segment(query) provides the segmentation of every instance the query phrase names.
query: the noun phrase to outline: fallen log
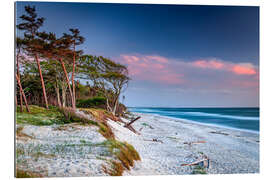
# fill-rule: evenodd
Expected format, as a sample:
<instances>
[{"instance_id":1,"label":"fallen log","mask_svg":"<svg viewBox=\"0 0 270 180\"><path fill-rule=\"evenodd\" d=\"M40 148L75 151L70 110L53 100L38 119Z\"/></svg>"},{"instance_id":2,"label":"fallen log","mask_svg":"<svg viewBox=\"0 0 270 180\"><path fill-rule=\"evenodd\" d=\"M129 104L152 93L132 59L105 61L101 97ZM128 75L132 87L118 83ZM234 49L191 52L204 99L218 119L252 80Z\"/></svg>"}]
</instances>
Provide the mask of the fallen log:
<instances>
[{"instance_id":1,"label":"fallen log","mask_svg":"<svg viewBox=\"0 0 270 180\"><path fill-rule=\"evenodd\" d=\"M128 127L129 126L136 121L141 118L139 115L138 117L134 119L128 123L124 125L124 127Z\"/></svg>"},{"instance_id":2,"label":"fallen log","mask_svg":"<svg viewBox=\"0 0 270 180\"><path fill-rule=\"evenodd\" d=\"M140 135L140 133L135 130L132 126L126 126L128 127L123 126L136 134Z\"/></svg>"}]
</instances>

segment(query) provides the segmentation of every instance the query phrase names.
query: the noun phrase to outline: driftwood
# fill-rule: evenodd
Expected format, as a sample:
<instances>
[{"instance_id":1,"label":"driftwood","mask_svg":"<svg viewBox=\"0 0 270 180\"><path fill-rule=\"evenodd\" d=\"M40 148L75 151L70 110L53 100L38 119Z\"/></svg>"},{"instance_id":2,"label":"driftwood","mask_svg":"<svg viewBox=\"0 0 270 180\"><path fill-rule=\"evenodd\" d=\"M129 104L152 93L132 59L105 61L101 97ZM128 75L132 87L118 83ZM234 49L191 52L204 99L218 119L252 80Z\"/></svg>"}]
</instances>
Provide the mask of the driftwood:
<instances>
[{"instance_id":1,"label":"driftwood","mask_svg":"<svg viewBox=\"0 0 270 180\"><path fill-rule=\"evenodd\" d=\"M124 125L124 127L128 127L129 126L136 121L141 118L139 115L138 117L134 119L128 123Z\"/></svg>"},{"instance_id":2,"label":"driftwood","mask_svg":"<svg viewBox=\"0 0 270 180\"><path fill-rule=\"evenodd\" d=\"M160 140L153 138L155 139L150 140L144 139L144 141L159 142L162 143L164 142Z\"/></svg>"},{"instance_id":3,"label":"driftwood","mask_svg":"<svg viewBox=\"0 0 270 180\"><path fill-rule=\"evenodd\" d=\"M217 134L226 135L226 136L230 134L226 133L225 133L218 131L212 131L209 133Z\"/></svg>"},{"instance_id":4,"label":"driftwood","mask_svg":"<svg viewBox=\"0 0 270 180\"><path fill-rule=\"evenodd\" d=\"M184 144L192 145L193 144L197 144L206 143L206 141L198 141L194 142L184 142Z\"/></svg>"},{"instance_id":5,"label":"driftwood","mask_svg":"<svg viewBox=\"0 0 270 180\"><path fill-rule=\"evenodd\" d=\"M127 123L123 126L136 134L141 134L139 133L130 125L142 117L140 117L140 116L132 120L128 123Z\"/></svg>"},{"instance_id":6,"label":"driftwood","mask_svg":"<svg viewBox=\"0 0 270 180\"><path fill-rule=\"evenodd\" d=\"M198 165L202 167L209 168L209 160L210 159L207 158L197 161L194 162L189 164L181 164L181 166L191 166Z\"/></svg>"}]
</instances>

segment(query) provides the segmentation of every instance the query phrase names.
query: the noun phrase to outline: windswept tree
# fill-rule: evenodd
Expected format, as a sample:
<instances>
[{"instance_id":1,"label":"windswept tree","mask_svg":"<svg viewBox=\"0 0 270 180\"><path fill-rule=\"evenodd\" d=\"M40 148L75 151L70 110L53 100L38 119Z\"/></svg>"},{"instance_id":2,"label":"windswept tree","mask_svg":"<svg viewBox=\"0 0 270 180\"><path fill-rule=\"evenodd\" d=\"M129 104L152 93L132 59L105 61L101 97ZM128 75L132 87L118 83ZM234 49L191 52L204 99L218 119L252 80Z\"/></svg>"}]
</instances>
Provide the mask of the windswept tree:
<instances>
[{"instance_id":1,"label":"windswept tree","mask_svg":"<svg viewBox=\"0 0 270 180\"><path fill-rule=\"evenodd\" d=\"M71 47L72 43L68 37L64 35L58 39L54 33L39 32L41 33L38 33L38 37L40 38L43 43L42 45L42 49L41 53L43 57L49 60L55 60L60 62L66 81L69 91L71 97L71 101L72 107L74 110L76 108L76 104L74 100L74 96L71 88L69 76L66 68L64 60L66 60L66 62L70 62L72 55L72 51L70 47Z\"/></svg>"},{"instance_id":2,"label":"windswept tree","mask_svg":"<svg viewBox=\"0 0 270 180\"><path fill-rule=\"evenodd\" d=\"M43 46L42 47L43 42L39 39L37 38L38 30L43 24L44 20L43 16L39 18L38 19L36 11L35 6L31 7L32 6L25 6L25 8L26 14L21 16L20 17L23 22L21 24L17 25L17 28L24 31L24 37L26 48L25 48L28 54L28 55L33 56L37 64L38 69L40 77L45 104L46 108L48 108L48 104L45 86L44 84L44 80L42 74L42 69L41 71L39 56L42 50Z\"/></svg>"},{"instance_id":3,"label":"windswept tree","mask_svg":"<svg viewBox=\"0 0 270 180\"><path fill-rule=\"evenodd\" d=\"M22 87L20 77L20 66L19 61L20 63L20 58L22 58L21 54L23 49L24 44L25 44L24 40L20 38L16 38L16 68L17 70L16 75L16 79L19 86L20 103L20 111L23 112L23 100L24 98L26 109L29 113L30 111L28 105L23 88ZM17 96L16 99L17 101Z\"/></svg>"},{"instance_id":4,"label":"windswept tree","mask_svg":"<svg viewBox=\"0 0 270 180\"><path fill-rule=\"evenodd\" d=\"M92 80L94 86L97 86L103 93L106 99L106 102L107 110L115 114L117 110L119 104L119 100L120 94L124 91L127 86L130 79L128 76L128 72L127 67L121 64L113 62L113 61L107 58L88 55L83 55L80 59L78 67L80 68L80 73L85 76L87 76L85 78Z\"/></svg>"},{"instance_id":5,"label":"windswept tree","mask_svg":"<svg viewBox=\"0 0 270 180\"><path fill-rule=\"evenodd\" d=\"M76 51L76 47L84 42L85 38L79 35L80 33L81 32L77 29L69 29L71 33L72 34L66 34L65 32L63 37L70 43L72 47L71 46L73 53L72 51L73 61L72 65L73 65L71 81L72 81L73 95L74 100L72 101L76 102L75 81L74 83L74 79L75 75L76 59L82 54L82 51Z\"/></svg>"},{"instance_id":6,"label":"windswept tree","mask_svg":"<svg viewBox=\"0 0 270 180\"><path fill-rule=\"evenodd\" d=\"M104 81L102 83L105 89L111 91L112 99L112 112L115 116L119 103L119 98L121 93L127 88L128 84L128 82L130 79L128 76L128 71L127 67L121 64L117 63L114 62L109 59L101 57L101 60L104 65L106 68L105 72L101 74L102 79L104 79Z\"/></svg>"}]
</instances>

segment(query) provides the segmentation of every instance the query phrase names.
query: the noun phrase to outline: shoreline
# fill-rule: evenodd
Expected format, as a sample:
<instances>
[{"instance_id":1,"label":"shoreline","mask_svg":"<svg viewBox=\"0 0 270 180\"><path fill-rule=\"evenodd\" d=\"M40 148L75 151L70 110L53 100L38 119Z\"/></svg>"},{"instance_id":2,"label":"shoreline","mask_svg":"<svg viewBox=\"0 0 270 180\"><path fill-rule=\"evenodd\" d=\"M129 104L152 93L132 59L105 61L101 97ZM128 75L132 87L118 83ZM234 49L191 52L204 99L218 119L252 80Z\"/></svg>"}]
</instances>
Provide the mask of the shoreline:
<instances>
[{"instance_id":1,"label":"shoreline","mask_svg":"<svg viewBox=\"0 0 270 180\"><path fill-rule=\"evenodd\" d=\"M141 162L136 163L135 167L130 171L126 171L124 175L179 175L194 174L194 167L189 167L181 166L181 164L190 163L200 160L203 156L207 156L210 161L210 167L205 169L205 173L210 174L231 174L254 173L259 173L259 134L220 127L210 126L203 124L194 123L189 121L181 121L166 117L156 116L152 114L133 113L142 117L132 125L141 135L137 135L123 128L121 124L115 122L109 121L109 123L118 139L132 144L141 156ZM197 142L204 142L202 143L195 143Z\"/></svg>"},{"instance_id":2,"label":"shoreline","mask_svg":"<svg viewBox=\"0 0 270 180\"><path fill-rule=\"evenodd\" d=\"M156 116L161 118L165 118L169 120L177 120L175 121L184 123L186 122L188 123L199 124L199 125L211 127L225 129L235 131L241 131L249 133L260 134L260 131L258 131L246 129L237 128L223 125L216 124L204 123L191 120L182 118L173 117L161 115L152 113L148 113L134 112L131 111L132 114L135 114L145 116Z\"/></svg>"}]
</instances>

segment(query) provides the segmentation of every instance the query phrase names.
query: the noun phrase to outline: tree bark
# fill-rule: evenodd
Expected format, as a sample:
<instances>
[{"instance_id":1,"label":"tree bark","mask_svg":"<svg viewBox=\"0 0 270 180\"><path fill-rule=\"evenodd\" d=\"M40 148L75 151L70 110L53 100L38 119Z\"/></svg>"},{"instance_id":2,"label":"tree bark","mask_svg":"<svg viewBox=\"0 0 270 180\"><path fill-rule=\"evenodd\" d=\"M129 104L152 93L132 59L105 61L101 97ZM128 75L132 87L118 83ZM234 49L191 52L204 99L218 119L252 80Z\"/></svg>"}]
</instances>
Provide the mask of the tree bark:
<instances>
[{"instance_id":1,"label":"tree bark","mask_svg":"<svg viewBox=\"0 0 270 180\"><path fill-rule=\"evenodd\" d=\"M74 101L72 90L70 84L69 78L67 72L62 58L60 58L59 61L60 61L65 74L66 80L68 87L71 97L72 109L74 109L75 111L76 107Z\"/></svg>"},{"instance_id":2,"label":"tree bark","mask_svg":"<svg viewBox=\"0 0 270 180\"><path fill-rule=\"evenodd\" d=\"M27 112L30 112L26 98L22 87L21 84L20 79L19 79L17 74L16 73L16 78L21 92L24 100L25 102L25 104Z\"/></svg>"},{"instance_id":3,"label":"tree bark","mask_svg":"<svg viewBox=\"0 0 270 180\"><path fill-rule=\"evenodd\" d=\"M59 107L61 107L61 103L60 96L59 87L57 85L55 88L57 96L57 102Z\"/></svg>"},{"instance_id":4,"label":"tree bark","mask_svg":"<svg viewBox=\"0 0 270 180\"><path fill-rule=\"evenodd\" d=\"M40 64L40 62L38 58L37 54L35 54L35 59L37 64L40 77L42 86L43 94L45 102L46 107L48 110L48 103L47 98L46 91L43 78L41 69Z\"/></svg>"},{"instance_id":5,"label":"tree bark","mask_svg":"<svg viewBox=\"0 0 270 180\"><path fill-rule=\"evenodd\" d=\"M114 104L113 113L113 115L115 115L117 108L118 104L119 100L118 102L119 96L120 95L119 93L116 97Z\"/></svg>"},{"instance_id":6,"label":"tree bark","mask_svg":"<svg viewBox=\"0 0 270 180\"><path fill-rule=\"evenodd\" d=\"M62 107L66 107L66 86L64 82L62 82Z\"/></svg>"},{"instance_id":7,"label":"tree bark","mask_svg":"<svg viewBox=\"0 0 270 180\"><path fill-rule=\"evenodd\" d=\"M17 53L16 59L17 63L17 74L19 81L20 79L19 64L19 59L20 49ZM20 112L23 112L23 102L22 95L21 91L19 91L20 97ZM17 104L17 97L16 99L16 106Z\"/></svg>"},{"instance_id":8,"label":"tree bark","mask_svg":"<svg viewBox=\"0 0 270 180\"><path fill-rule=\"evenodd\" d=\"M76 98L75 85L74 81L75 71L75 66L76 54L75 49L75 45L74 43L73 52L74 50L73 57L73 64L72 77L72 81L73 95L73 100L75 104L76 102Z\"/></svg>"},{"instance_id":9,"label":"tree bark","mask_svg":"<svg viewBox=\"0 0 270 180\"><path fill-rule=\"evenodd\" d=\"M110 112L112 112L112 108L110 107L108 98L106 98L107 110Z\"/></svg>"}]
</instances>

